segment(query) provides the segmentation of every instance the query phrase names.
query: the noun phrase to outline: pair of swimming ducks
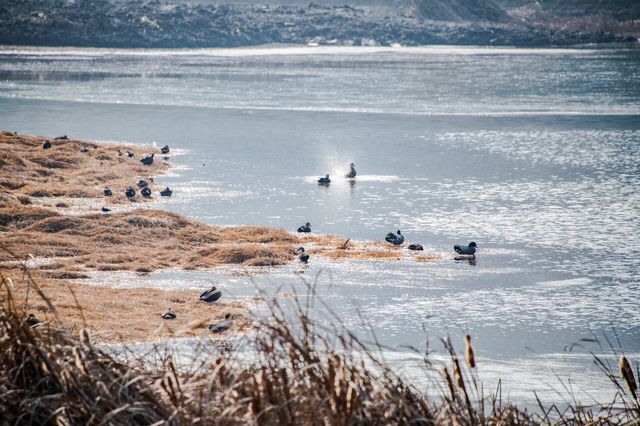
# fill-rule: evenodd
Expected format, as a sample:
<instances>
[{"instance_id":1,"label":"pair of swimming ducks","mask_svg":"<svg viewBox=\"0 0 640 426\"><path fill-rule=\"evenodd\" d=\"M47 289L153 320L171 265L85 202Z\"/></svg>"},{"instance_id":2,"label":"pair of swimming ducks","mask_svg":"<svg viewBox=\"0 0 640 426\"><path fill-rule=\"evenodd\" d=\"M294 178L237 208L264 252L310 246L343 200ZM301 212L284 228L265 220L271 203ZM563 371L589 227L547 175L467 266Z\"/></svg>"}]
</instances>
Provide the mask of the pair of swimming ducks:
<instances>
[{"instance_id":1,"label":"pair of swimming ducks","mask_svg":"<svg viewBox=\"0 0 640 426\"><path fill-rule=\"evenodd\" d=\"M350 163L350 168L349 172L345 175L346 178L351 179L355 178L357 173L355 168L355 164L354 163ZM320 184L326 184L324 185L331 183L330 177L329 174L328 174L323 177L321 177L316 181Z\"/></svg>"}]
</instances>

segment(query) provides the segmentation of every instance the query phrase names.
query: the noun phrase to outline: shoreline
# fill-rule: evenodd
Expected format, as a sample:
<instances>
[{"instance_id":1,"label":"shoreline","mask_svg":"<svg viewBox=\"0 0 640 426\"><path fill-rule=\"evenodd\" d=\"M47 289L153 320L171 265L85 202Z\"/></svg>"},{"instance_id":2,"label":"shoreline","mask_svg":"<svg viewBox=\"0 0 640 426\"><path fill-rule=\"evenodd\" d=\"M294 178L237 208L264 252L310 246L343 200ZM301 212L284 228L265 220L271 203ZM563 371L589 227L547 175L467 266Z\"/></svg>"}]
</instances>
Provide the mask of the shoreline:
<instances>
[{"instance_id":1,"label":"shoreline","mask_svg":"<svg viewBox=\"0 0 640 426\"><path fill-rule=\"evenodd\" d=\"M86 327L104 341L137 341L175 337L194 337L206 334L208 324L220 320L229 312L241 320L235 322L234 331L246 330L251 324L244 318L245 302L220 300L213 307L199 301L197 291L173 291L145 288L125 289L109 287L103 283L83 284L92 271L111 272L126 271L143 274L169 268L205 270L223 265L236 265L248 267L279 267L297 261L295 252L300 245L307 245L307 253L334 261L348 260L391 261L408 260L421 263L439 260L438 256L415 253L380 242L348 241L330 236L309 235L299 236L286 231L259 226L239 226L227 227L207 225L175 213L153 208L138 208L157 199L160 187L154 179L170 170L171 154L163 157L157 148L90 142L71 139L59 140L1 132L0 137L0 226L4 250L0 251L0 271L13 280L16 299L21 300L24 314L36 312L41 320L53 321L55 315L43 300L35 300L23 272L28 270L71 329ZM147 179L153 192L149 199L138 194L132 199L123 194L124 187L133 186L138 178ZM152 152L159 155L151 166L140 165L139 158ZM179 317L170 321L159 318L169 308L175 309ZM57 196L77 200L78 206L57 202ZM114 191L111 197L102 196L102 189L106 184ZM41 148L47 139L54 145L48 149ZM108 212L100 211L101 207L114 208ZM0 296L3 303L7 296Z\"/></svg>"}]
</instances>

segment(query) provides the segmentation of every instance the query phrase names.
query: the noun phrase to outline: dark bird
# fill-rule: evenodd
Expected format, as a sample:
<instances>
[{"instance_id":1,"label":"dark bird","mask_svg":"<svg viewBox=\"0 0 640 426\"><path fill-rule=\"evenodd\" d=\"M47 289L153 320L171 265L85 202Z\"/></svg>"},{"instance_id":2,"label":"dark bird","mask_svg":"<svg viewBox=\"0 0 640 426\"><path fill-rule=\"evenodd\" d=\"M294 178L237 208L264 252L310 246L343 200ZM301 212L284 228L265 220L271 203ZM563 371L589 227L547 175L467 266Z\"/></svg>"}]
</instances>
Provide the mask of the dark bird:
<instances>
[{"instance_id":1,"label":"dark bird","mask_svg":"<svg viewBox=\"0 0 640 426\"><path fill-rule=\"evenodd\" d=\"M173 191L168 187L166 187L162 192L161 190L160 195L163 196L169 197L171 196Z\"/></svg>"},{"instance_id":2,"label":"dark bird","mask_svg":"<svg viewBox=\"0 0 640 426\"><path fill-rule=\"evenodd\" d=\"M472 242L466 247L458 245L454 245L453 249L457 252L456 253L464 255L475 255L476 250L477 246L475 242Z\"/></svg>"},{"instance_id":3,"label":"dark bird","mask_svg":"<svg viewBox=\"0 0 640 426\"><path fill-rule=\"evenodd\" d=\"M106 196L112 196L113 194L111 189L107 186L106 186L103 191L103 194Z\"/></svg>"},{"instance_id":4,"label":"dark bird","mask_svg":"<svg viewBox=\"0 0 640 426\"><path fill-rule=\"evenodd\" d=\"M52 146L51 142L48 140L47 140L43 143L42 148L45 149L50 149Z\"/></svg>"},{"instance_id":5,"label":"dark bird","mask_svg":"<svg viewBox=\"0 0 640 426\"><path fill-rule=\"evenodd\" d=\"M393 233L388 233L386 237L385 238L386 241L394 245L400 245L404 243L404 236L402 235L400 230L397 230L397 235Z\"/></svg>"},{"instance_id":6,"label":"dark bird","mask_svg":"<svg viewBox=\"0 0 640 426\"><path fill-rule=\"evenodd\" d=\"M149 165L153 164L154 159L154 155L153 153L150 155L148 155L144 157L140 160L141 163L145 165Z\"/></svg>"},{"instance_id":7,"label":"dark bird","mask_svg":"<svg viewBox=\"0 0 640 426\"><path fill-rule=\"evenodd\" d=\"M320 184L322 184L326 185L330 183L331 183L331 181L328 174L324 176L326 177L321 177L316 181Z\"/></svg>"},{"instance_id":8,"label":"dark bird","mask_svg":"<svg viewBox=\"0 0 640 426\"><path fill-rule=\"evenodd\" d=\"M168 310L168 311L161 315L163 316L160 316L164 319L174 320L176 317L177 316L175 311L171 309Z\"/></svg>"},{"instance_id":9,"label":"dark bird","mask_svg":"<svg viewBox=\"0 0 640 426\"><path fill-rule=\"evenodd\" d=\"M102 207L101 210L103 212L109 212L112 210L106 207Z\"/></svg>"},{"instance_id":10,"label":"dark bird","mask_svg":"<svg viewBox=\"0 0 640 426\"><path fill-rule=\"evenodd\" d=\"M136 194L135 189L131 187L130 187L125 191L125 195L130 198L134 197Z\"/></svg>"},{"instance_id":11,"label":"dark bird","mask_svg":"<svg viewBox=\"0 0 640 426\"><path fill-rule=\"evenodd\" d=\"M142 188L148 186L148 182L142 179L141 179L135 184L140 188Z\"/></svg>"},{"instance_id":12,"label":"dark bird","mask_svg":"<svg viewBox=\"0 0 640 426\"><path fill-rule=\"evenodd\" d=\"M212 286L212 288L204 292L200 295L199 300L209 303L212 303L220 299L222 295L221 291L219 290L214 286Z\"/></svg>"},{"instance_id":13,"label":"dark bird","mask_svg":"<svg viewBox=\"0 0 640 426\"><path fill-rule=\"evenodd\" d=\"M60 136L53 139L55 140L67 140L69 139L67 135L62 135L64 136Z\"/></svg>"},{"instance_id":14,"label":"dark bird","mask_svg":"<svg viewBox=\"0 0 640 426\"><path fill-rule=\"evenodd\" d=\"M127 156L130 158L134 157L134 153L130 151L127 151Z\"/></svg>"},{"instance_id":15,"label":"dark bird","mask_svg":"<svg viewBox=\"0 0 640 426\"><path fill-rule=\"evenodd\" d=\"M148 186L146 186L142 188L141 193L144 197L150 197L152 193Z\"/></svg>"},{"instance_id":16,"label":"dark bird","mask_svg":"<svg viewBox=\"0 0 640 426\"><path fill-rule=\"evenodd\" d=\"M300 247L297 249L297 253L299 253L299 255L298 257L300 261L306 264L308 261L310 257L309 254L306 253L304 247Z\"/></svg>"},{"instance_id":17,"label":"dark bird","mask_svg":"<svg viewBox=\"0 0 640 426\"><path fill-rule=\"evenodd\" d=\"M412 243L414 244L410 244L408 247L409 250L422 251L424 250L422 245L417 243Z\"/></svg>"},{"instance_id":18,"label":"dark bird","mask_svg":"<svg viewBox=\"0 0 640 426\"><path fill-rule=\"evenodd\" d=\"M123 152L119 149L117 151L118 156L123 156Z\"/></svg>"},{"instance_id":19,"label":"dark bird","mask_svg":"<svg viewBox=\"0 0 640 426\"><path fill-rule=\"evenodd\" d=\"M164 145L161 149L161 153L164 154L168 154L170 151L170 149L168 145Z\"/></svg>"},{"instance_id":20,"label":"dark bird","mask_svg":"<svg viewBox=\"0 0 640 426\"><path fill-rule=\"evenodd\" d=\"M230 329L233 323L233 318L231 314L227 313L224 320L216 323L214 324L210 324L208 327L209 330L214 333L221 333L226 331Z\"/></svg>"},{"instance_id":21,"label":"dark bird","mask_svg":"<svg viewBox=\"0 0 640 426\"><path fill-rule=\"evenodd\" d=\"M25 317L24 323L31 327L36 326L34 325L40 324L41 321L33 314L31 313L29 313L26 318Z\"/></svg>"},{"instance_id":22,"label":"dark bird","mask_svg":"<svg viewBox=\"0 0 640 426\"><path fill-rule=\"evenodd\" d=\"M352 179L356 177L356 171L354 163L350 163L350 171L344 176L347 178Z\"/></svg>"},{"instance_id":23,"label":"dark bird","mask_svg":"<svg viewBox=\"0 0 640 426\"><path fill-rule=\"evenodd\" d=\"M297 232L302 233L310 233L311 231L310 222L306 222L306 224L298 228Z\"/></svg>"}]
</instances>

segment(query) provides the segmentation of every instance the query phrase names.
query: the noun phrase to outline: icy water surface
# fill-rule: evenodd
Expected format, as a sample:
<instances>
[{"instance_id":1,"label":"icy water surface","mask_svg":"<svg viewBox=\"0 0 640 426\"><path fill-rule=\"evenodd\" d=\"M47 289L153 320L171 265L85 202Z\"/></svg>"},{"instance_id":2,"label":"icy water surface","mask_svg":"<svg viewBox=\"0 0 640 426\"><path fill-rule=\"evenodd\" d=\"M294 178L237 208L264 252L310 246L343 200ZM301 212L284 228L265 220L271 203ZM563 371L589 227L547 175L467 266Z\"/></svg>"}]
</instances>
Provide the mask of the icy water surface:
<instances>
[{"instance_id":1,"label":"icy water surface","mask_svg":"<svg viewBox=\"0 0 640 426\"><path fill-rule=\"evenodd\" d=\"M571 344L615 331L629 354L640 352L640 218L640 52L637 48L559 49L426 48L279 48L175 51L19 48L0 48L0 128L19 132L145 144L169 145L178 153L169 160L182 166L159 180L175 189L174 196L158 205L208 223L225 225L260 224L292 230L310 220L314 232L361 240L381 240L387 232L401 229L409 242L421 242L427 253L442 258L432 263L363 261L335 262L314 258L305 270L293 265L265 274L247 274L234 269L194 272L164 271L144 277L110 274L94 278L118 286L204 289L214 281L224 287L226 298L244 298L279 287L303 291L302 278L316 282L322 296L348 325L366 336L372 328L382 342L393 348L385 357L413 377L416 361L402 346L421 346L429 336L432 349L440 349L438 338L448 334L461 345L463 332L471 332L487 382L494 383L505 373L506 393L517 401L533 402L532 388L545 387L548 402L563 402L555 376L574 382L584 401L610 394L587 351L601 351L595 343ZM455 261L450 246L474 240L480 248L475 264ZM353 160L359 175L354 183L341 178ZM314 180L328 172L335 180L329 187L319 187Z\"/></svg>"}]
</instances>

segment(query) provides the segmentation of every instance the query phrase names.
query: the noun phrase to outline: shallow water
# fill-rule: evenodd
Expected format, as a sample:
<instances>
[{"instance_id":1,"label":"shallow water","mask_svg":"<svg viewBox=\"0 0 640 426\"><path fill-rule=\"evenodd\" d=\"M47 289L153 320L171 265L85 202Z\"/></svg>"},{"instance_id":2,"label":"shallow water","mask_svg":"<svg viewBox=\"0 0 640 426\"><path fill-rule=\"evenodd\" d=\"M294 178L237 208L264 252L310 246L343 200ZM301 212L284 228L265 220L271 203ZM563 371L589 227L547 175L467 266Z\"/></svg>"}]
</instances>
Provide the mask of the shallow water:
<instances>
[{"instance_id":1,"label":"shallow water","mask_svg":"<svg viewBox=\"0 0 640 426\"><path fill-rule=\"evenodd\" d=\"M640 306L638 302L640 255L640 49L324 48L152 51L148 50L5 48L0 49L0 128L19 132L145 144L170 145L179 154L170 159L182 166L158 181L174 188L174 196L158 205L214 225L260 224L293 230L308 220L315 232L360 240L381 240L387 232L401 229L409 242L421 242L427 253L443 257L432 263L368 261L335 262L314 258L306 270L294 264L268 274L246 275L232 268L197 272L162 271L146 277L112 274L95 277L119 285L202 289L212 281L223 285L226 298L245 298L274 285L303 292L301 277L317 283L322 296L347 324L364 335L372 328L380 340L398 351L386 357L399 366L410 365L402 345L421 346L428 335L432 349L440 349L437 339L449 333L461 345L463 332L470 331L490 383L511 365L509 394L516 400L533 402L532 385L540 371L555 371L562 379L576 379L595 395L611 395L598 369L589 366L588 350L601 351L594 342L568 348L580 339L617 333L626 352L640 352ZM479 248L476 264L453 260L452 244L477 241ZM353 160L359 173L354 183L340 177ZM329 187L318 186L314 179L329 172L335 180ZM555 392L549 391L549 402L563 402Z\"/></svg>"}]
</instances>

